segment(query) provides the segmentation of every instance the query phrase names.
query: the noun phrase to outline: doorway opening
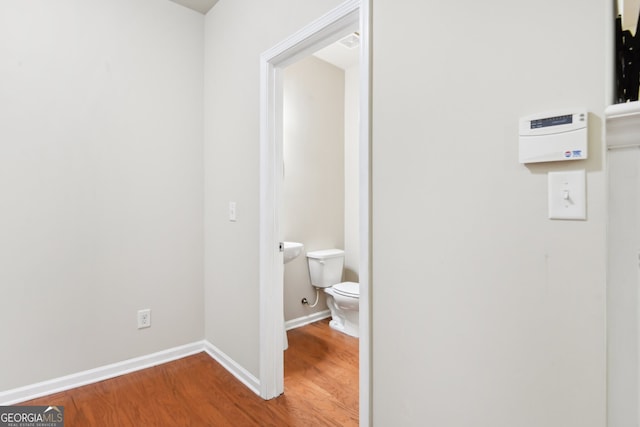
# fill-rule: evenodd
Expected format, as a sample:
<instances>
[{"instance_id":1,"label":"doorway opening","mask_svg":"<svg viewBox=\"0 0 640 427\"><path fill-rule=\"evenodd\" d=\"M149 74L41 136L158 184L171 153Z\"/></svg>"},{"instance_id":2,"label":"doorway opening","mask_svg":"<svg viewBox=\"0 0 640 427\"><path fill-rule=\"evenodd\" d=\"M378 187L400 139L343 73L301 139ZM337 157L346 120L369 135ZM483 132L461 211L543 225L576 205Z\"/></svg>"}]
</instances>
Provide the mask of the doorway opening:
<instances>
[{"instance_id":1,"label":"doorway opening","mask_svg":"<svg viewBox=\"0 0 640 427\"><path fill-rule=\"evenodd\" d=\"M260 395L265 399L276 397L284 392L284 320L283 287L284 267L281 249L281 223L283 179L283 69L356 31L360 33L359 62L359 141L358 145L359 209L359 230L360 336L359 341L360 425L368 425L370 410L370 273L370 165L370 114L369 5L367 1L347 1L264 53L261 57L260 209Z\"/></svg>"}]
</instances>

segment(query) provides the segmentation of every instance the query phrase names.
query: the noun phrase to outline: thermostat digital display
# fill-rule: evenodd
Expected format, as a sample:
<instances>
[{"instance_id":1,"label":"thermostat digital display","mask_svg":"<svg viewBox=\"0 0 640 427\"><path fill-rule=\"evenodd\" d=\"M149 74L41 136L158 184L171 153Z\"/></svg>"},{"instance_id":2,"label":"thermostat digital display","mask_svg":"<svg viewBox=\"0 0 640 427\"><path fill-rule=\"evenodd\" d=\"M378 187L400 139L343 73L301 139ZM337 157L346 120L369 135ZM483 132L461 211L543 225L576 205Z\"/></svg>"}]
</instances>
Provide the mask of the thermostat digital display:
<instances>
[{"instance_id":1,"label":"thermostat digital display","mask_svg":"<svg viewBox=\"0 0 640 427\"><path fill-rule=\"evenodd\" d=\"M519 124L519 163L530 163L587 159L588 153L588 112L583 109L539 114L521 118Z\"/></svg>"},{"instance_id":2,"label":"thermostat digital display","mask_svg":"<svg viewBox=\"0 0 640 427\"><path fill-rule=\"evenodd\" d=\"M573 115L564 115L562 116L545 118L541 119L537 119L531 120L531 129L538 128L567 124L571 124L573 121Z\"/></svg>"}]
</instances>

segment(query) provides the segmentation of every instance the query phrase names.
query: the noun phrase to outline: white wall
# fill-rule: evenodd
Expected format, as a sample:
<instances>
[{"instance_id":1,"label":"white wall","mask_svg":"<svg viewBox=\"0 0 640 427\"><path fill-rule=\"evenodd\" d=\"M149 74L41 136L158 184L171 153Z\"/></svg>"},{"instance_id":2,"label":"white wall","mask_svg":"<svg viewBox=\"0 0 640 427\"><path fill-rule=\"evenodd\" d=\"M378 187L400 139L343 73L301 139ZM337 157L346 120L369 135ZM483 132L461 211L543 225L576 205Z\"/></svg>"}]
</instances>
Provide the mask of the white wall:
<instances>
[{"instance_id":1,"label":"white wall","mask_svg":"<svg viewBox=\"0 0 640 427\"><path fill-rule=\"evenodd\" d=\"M639 101L616 105L607 110L606 137L607 146L611 147L607 153L608 184L607 273L607 359L608 427L625 427L638 425L639 365L638 266L638 251L640 247L640 182L638 173L640 169L640 151L637 146L640 123L638 112Z\"/></svg>"},{"instance_id":2,"label":"white wall","mask_svg":"<svg viewBox=\"0 0 640 427\"><path fill-rule=\"evenodd\" d=\"M373 100L373 420L375 425L518 426L601 426L605 424L605 200L601 129L605 95L609 5L603 1L452 3L373 0L374 31ZM68 1L0 2L0 195L0 284L0 336L12 347L1 356L0 390L87 369L202 338L202 287L202 16L169 2L116 0L106 2ZM251 373L258 375L259 54L339 3L335 0L296 1L292 0L221 0L206 17L205 50L205 337ZM520 115L567 106L583 106L591 110L591 157L581 164L524 166L517 163L517 120ZM582 223L546 220L546 171L586 167L588 172L588 220ZM135 327L135 310L145 307L153 308L153 328L140 332ZM227 202L238 202L238 222L227 221ZM558 48L558 41L580 40L568 49Z\"/></svg>"},{"instance_id":3,"label":"white wall","mask_svg":"<svg viewBox=\"0 0 640 427\"><path fill-rule=\"evenodd\" d=\"M611 4L605 1L473 2L430 2L373 0L373 210L372 214L373 262L373 425L476 427L602 426L606 424L605 387L605 182L602 131L607 78ZM584 162L525 166L518 163L517 126L519 116L547 110L581 105L590 111L590 159ZM551 221L547 219L547 171L587 169L588 221Z\"/></svg>"},{"instance_id":4,"label":"white wall","mask_svg":"<svg viewBox=\"0 0 640 427\"><path fill-rule=\"evenodd\" d=\"M339 4L340 0L316 0L301 2L293 0L220 0L205 18L205 216L205 338L255 376L259 375L259 91L259 58L262 53ZM237 222L228 222L228 201L237 202Z\"/></svg>"},{"instance_id":5,"label":"white wall","mask_svg":"<svg viewBox=\"0 0 640 427\"><path fill-rule=\"evenodd\" d=\"M345 269L343 280L348 281L359 282L360 241L359 180L360 167L359 158L360 149L359 138L359 90L360 70L358 65L345 69L345 105L344 109L345 113L344 142L345 147L344 154L345 181L344 202L344 229Z\"/></svg>"},{"instance_id":6,"label":"white wall","mask_svg":"<svg viewBox=\"0 0 640 427\"><path fill-rule=\"evenodd\" d=\"M280 223L283 240L302 242L305 246L304 252L333 248L344 248L345 221L345 74L343 70L313 56L310 56L284 69L283 82L283 152L284 166L283 203ZM284 305L285 321L299 318L327 309L325 294L321 292L319 304L313 308L301 304L301 298L306 297L311 305L316 299L316 290L311 284L307 260L304 254L286 264L284 270Z\"/></svg>"},{"instance_id":7,"label":"white wall","mask_svg":"<svg viewBox=\"0 0 640 427\"><path fill-rule=\"evenodd\" d=\"M67 0L63 1L5 1L0 3L0 248L0 334L2 338L0 391L140 356L204 338L202 293L203 271L203 177L202 158L203 16L170 2L117 0L101 1ZM142 308L152 309L152 328L137 331L136 312Z\"/></svg>"}]
</instances>

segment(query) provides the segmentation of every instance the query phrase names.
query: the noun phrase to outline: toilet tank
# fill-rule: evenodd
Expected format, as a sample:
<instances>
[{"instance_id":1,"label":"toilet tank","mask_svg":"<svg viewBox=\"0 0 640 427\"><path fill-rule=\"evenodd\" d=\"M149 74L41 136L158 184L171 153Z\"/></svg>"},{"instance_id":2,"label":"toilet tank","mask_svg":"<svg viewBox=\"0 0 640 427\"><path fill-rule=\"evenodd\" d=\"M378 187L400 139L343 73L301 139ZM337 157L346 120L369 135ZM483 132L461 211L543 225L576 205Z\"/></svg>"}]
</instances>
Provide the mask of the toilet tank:
<instances>
[{"instance_id":1,"label":"toilet tank","mask_svg":"<svg viewBox=\"0 0 640 427\"><path fill-rule=\"evenodd\" d=\"M311 283L314 287L325 288L342 282L342 274L344 262L344 251L340 249L328 249L309 252L307 254Z\"/></svg>"}]
</instances>

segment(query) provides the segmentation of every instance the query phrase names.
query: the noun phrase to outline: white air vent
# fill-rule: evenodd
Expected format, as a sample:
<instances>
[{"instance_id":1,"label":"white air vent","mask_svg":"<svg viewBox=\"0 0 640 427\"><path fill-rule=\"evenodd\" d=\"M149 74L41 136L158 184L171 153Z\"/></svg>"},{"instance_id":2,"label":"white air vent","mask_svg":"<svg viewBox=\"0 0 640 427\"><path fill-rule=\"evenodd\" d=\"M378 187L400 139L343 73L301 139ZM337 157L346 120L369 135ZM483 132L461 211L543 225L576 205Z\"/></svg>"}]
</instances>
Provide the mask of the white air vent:
<instances>
[{"instance_id":1,"label":"white air vent","mask_svg":"<svg viewBox=\"0 0 640 427\"><path fill-rule=\"evenodd\" d=\"M355 32L351 34L340 40L339 43L346 47L347 48L351 49L355 48L359 46L359 33Z\"/></svg>"}]
</instances>

